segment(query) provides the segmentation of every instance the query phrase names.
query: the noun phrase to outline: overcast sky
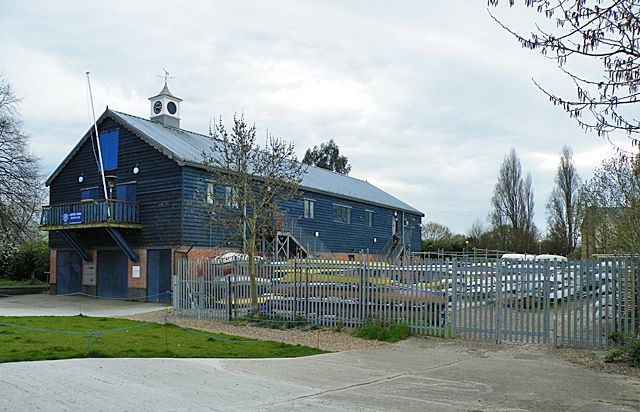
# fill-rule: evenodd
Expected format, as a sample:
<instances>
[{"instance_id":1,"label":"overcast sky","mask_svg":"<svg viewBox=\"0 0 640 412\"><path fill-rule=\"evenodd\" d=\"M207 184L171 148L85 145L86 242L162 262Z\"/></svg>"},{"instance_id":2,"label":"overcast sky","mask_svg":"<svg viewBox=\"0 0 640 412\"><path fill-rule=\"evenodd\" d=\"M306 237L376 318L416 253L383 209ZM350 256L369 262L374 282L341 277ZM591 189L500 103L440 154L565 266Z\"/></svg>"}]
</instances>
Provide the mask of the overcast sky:
<instances>
[{"instance_id":1,"label":"overcast sky","mask_svg":"<svg viewBox=\"0 0 640 412\"><path fill-rule=\"evenodd\" d=\"M538 227L545 228L545 205L563 144L572 146L579 173L587 179L602 159L613 154L609 143L584 132L532 84L532 77L554 91L573 92L552 61L522 48L489 18L485 0L449 2L401 1L265 1L204 2L118 1L98 2L76 1L36 2L0 0L0 70L22 99L20 111L45 175L49 176L90 126L85 71L90 71L97 116L107 107L148 118L148 98L161 90L164 81L159 77L165 67L175 78L168 80L171 91L182 99L182 128L206 133L210 119L220 116L229 121L235 112L241 112L260 129L294 142L300 159L307 148L333 138L352 164L352 176L367 180L425 213L426 219L447 225L456 232L465 233L477 217L486 222L491 196L503 157L514 146L525 170L532 173ZM495 13L516 27L526 27L527 16L521 8L500 7Z\"/></svg>"}]
</instances>

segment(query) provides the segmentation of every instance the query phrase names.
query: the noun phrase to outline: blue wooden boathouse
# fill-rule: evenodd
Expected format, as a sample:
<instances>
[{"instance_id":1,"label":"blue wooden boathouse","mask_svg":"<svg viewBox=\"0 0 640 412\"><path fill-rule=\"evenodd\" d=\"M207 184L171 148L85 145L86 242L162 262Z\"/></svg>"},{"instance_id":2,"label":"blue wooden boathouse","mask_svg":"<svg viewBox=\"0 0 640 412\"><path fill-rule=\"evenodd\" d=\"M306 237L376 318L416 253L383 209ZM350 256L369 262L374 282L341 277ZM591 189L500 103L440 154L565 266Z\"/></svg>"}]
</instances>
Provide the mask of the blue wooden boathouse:
<instances>
[{"instance_id":1,"label":"blue wooden boathouse","mask_svg":"<svg viewBox=\"0 0 640 412\"><path fill-rule=\"evenodd\" d=\"M202 163L202 154L211 148L210 136L180 129L181 100L172 94L165 83L161 93L150 98L151 116L145 119L106 108L97 121L99 144L92 127L79 141L46 182L50 192L50 205L42 207L41 228L49 232L52 290L59 294L82 292L103 297L132 297L149 296L149 300L162 300L170 289L173 264L179 256L196 257L218 255L232 251L241 251L242 239L233 239L219 226L208 220L204 205L193 200L213 186L215 191L220 191ZM420 249L420 232L421 212L366 181L311 166L304 173L299 197L278 206L286 216L274 237L262 239L259 249L262 254L281 257L310 256L352 259L362 252L394 258ZM104 182L100 166L104 166Z\"/></svg>"}]
</instances>

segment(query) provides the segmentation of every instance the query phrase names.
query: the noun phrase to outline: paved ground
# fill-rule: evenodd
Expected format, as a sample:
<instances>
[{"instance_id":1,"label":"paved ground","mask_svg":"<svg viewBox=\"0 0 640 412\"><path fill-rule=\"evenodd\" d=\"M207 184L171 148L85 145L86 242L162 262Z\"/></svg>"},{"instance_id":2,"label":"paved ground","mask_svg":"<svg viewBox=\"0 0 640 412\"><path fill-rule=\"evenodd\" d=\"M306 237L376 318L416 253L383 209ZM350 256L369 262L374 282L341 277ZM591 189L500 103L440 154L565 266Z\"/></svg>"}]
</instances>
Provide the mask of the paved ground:
<instances>
[{"instance_id":1,"label":"paved ground","mask_svg":"<svg viewBox=\"0 0 640 412\"><path fill-rule=\"evenodd\" d=\"M546 350L534 347L502 345L497 349L492 345L413 338L404 342L383 348L329 354L296 359L239 360L193 359L94 359L0 364L0 410L210 410L312 411L321 410L473 411L488 410L593 411L640 410L640 379L601 373L568 363Z\"/></svg>"},{"instance_id":2,"label":"paved ground","mask_svg":"<svg viewBox=\"0 0 640 412\"><path fill-rule=\"evenodd\" d=\"M61 296L42 294L36 295L27 295L0 297L0 316L71 316L81 314L89 316L124 316L161 310L167 306L160 304L109 300L78 296Z\"/></svg>"},{"instance_id":3,"label":"paved ground","mask_svg":"<svg viewBox=\"0 0 640 412\"><path fill-rule=\"evenodd\" d=\"M458 410L467 411L490 410L591 411L640 410L640 379L598 372L569 363L548 350L533 346L481 343L414 338L391 346L293 359L239 360L193 359L84 359L0 364L0 411L45 410L259 410L267 411L320 410ZM0 315L65 315L124 316L158 310L160 305L86 298L38 295L0 298Z\"/></svg>"}]
</instances>

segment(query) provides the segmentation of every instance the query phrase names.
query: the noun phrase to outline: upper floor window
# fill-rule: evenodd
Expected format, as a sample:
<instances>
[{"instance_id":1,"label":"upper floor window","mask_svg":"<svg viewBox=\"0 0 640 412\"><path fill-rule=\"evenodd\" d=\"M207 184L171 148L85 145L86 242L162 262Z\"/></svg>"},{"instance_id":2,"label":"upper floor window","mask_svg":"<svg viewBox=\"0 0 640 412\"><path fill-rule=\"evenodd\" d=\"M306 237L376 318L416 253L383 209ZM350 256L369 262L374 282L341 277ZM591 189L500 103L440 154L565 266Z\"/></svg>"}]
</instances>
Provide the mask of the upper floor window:
<instances>
[{"instance_id":1,"label":"upper floor window","mask_svg":"<svg viewBox=\"0 0 640 412\"><path fill-rule=\"evenodd\" d=\"M368 227L372 227L373 225L373 211L365 210L365 220Z\"/></svg>"},{"instance_id":2,"label":"upper floor window","mask_svg":"<svg viewBox=\"0 0 640 412\"><path fill-rule=\"evenodd\" d=\"M116 185L116 200L120 200L124 201L135 202L136 200L136 182L132 182L128 183L120 184Z\"/></svg>"},{"instance_id":3,"label":"upper floor window","mask_svg":"<svg viewBox=\"0 0 640 412\"><path fill-rule=\"evenodd\" d=\"M97 187L93 187L89 188L81 189L81 201L87 201L94 200L98 199L99 193L99 188Z\"/></svg>"},{"instance_id":4,"label":"upper floor window","mask_svg":"<svg viewBox=\"0 0 640 412\"><path fill-rule=\"evenodd\" d=\"M100 149L102 159L102 163L104 166L104 170L107 171L117 169L118 165L118 150L119 130L113 130L111 131L99 133Z\"/></svg>"},{"instance_id":5,"label":"upper floor window","mask_svg":"<svg viewBox=\"0 0 640 412\"><path fill-rule=\"evenodd\" d=\"M237 189L227 186L225 188L225 204L228 208L235 209L239 209L239 197L237 191Z\"/></svg>"},{"instance_id":6,"label":"upper floor window","mask_svg":"<svg viewBox=\"0 0 640 412\"><path fill-rule=\"evenodd\" d=\"M314 219L315 213L315 201L308 199L304 199L304 218L313 219Z\"/></svg>"},{"instance_id":7,"label":"upper floor window","mask_svg":"<svg viewBox=\"0 0 640 412\"><path fill-rule=\"evenodd\" d=\"M333 204L333 221L339 223L351 224L351 208L346 206L339 205Z\"/></svg>"}]
</instances>

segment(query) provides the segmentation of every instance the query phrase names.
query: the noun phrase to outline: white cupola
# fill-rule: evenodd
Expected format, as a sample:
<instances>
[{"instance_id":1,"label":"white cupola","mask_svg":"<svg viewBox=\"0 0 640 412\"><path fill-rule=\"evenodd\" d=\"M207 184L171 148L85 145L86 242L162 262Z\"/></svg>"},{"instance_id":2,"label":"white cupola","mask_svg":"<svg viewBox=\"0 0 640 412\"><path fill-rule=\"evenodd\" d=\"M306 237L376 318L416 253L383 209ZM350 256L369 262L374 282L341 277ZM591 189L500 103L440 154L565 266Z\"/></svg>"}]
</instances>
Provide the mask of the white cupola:
<instances>
[{"instance_id":1,"label":"white cupola","mask_svg":"<svg viewBox=\"0 0 640 412\"><path fill-rule=\"evenodd\" d=\"M180 128L180 104L182 100L171 93L168 88L166 78L165 80L164 86L159 94L149 98L150 104L150 120L160 123L166 126Z\"/></svg>"}]
</instances>

